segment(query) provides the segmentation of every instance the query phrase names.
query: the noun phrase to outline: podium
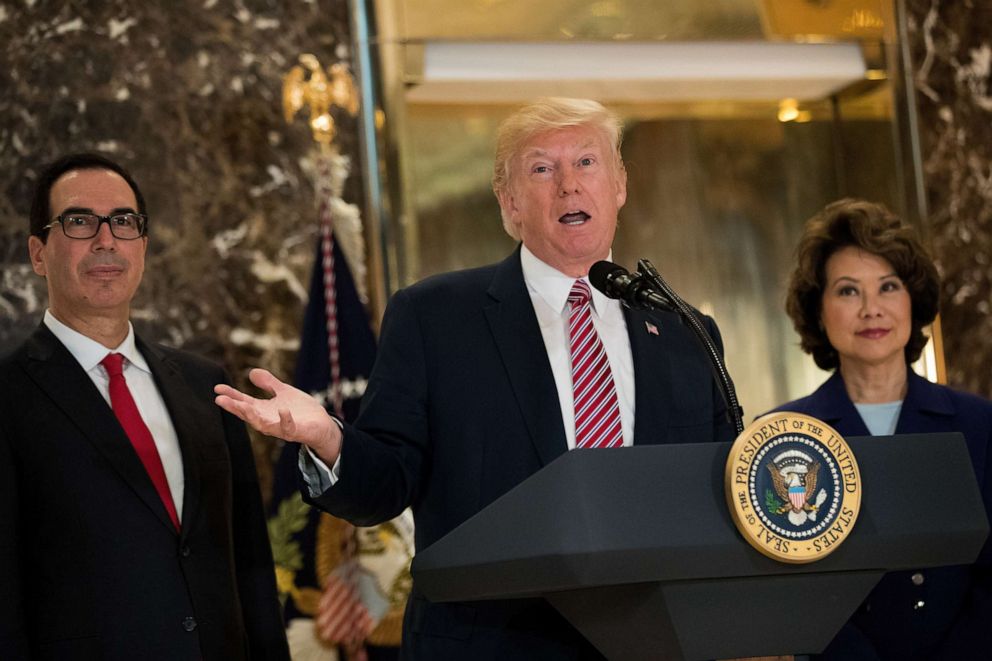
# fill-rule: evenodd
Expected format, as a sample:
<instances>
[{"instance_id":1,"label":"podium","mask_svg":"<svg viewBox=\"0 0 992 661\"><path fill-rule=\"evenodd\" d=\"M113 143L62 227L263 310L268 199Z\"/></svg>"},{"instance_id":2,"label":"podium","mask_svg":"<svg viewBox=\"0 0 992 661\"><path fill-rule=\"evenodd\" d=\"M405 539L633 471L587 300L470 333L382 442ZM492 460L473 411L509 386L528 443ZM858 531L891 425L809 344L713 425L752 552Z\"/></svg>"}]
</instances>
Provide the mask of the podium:
<instances>
[{"instance_id":1,"label":"podium","mask_svg":"<svg viewBox=\"0 0 992 661\"><path fill-rule=\"evenodd\" d=\"M886 571L972 563L990 530L963 436L956 433L847 438L859 464L863 487L860 515L848 539L827 558L805 565L782 564L760 554L743 540L731 519L724 494L724 471L730 443L654 445L567 452L413 558L412 572L420 590L432 601L460 601L543 596L609 659L707 659L821 652Z\"/></svg>"}]
</instances>

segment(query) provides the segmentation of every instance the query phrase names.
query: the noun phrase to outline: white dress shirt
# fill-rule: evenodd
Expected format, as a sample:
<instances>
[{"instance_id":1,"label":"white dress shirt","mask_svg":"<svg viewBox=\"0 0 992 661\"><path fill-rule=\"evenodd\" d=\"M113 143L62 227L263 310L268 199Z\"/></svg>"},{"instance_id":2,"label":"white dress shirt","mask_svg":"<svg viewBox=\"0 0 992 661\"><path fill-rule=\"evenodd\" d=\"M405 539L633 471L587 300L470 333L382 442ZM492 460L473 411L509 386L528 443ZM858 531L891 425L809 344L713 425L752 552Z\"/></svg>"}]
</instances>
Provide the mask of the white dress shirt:
<instances>
[{"instance_id":1,"label":"white dress shirt","mask_svg":"<svg viewBox=\"0 0 992 661\"><path fill-rule=\"evenodd\" d=\"M73 356L91 379L106 402L110 406L109 376L100 363L109 353L119 353L124 356L123 371L127 384L140 414L152 436L160 457L178 516L181 521L184 490L184 473L178 439L168 411L155 383L147 363L136 347L133 328L129 322L127 336L118 347L111 349L63 324L46 309L44 323Z\"/></svg>"},{"instance_id":2,"label":"white dress shirt","mask_svg":"<svg viewBox=\"0 0 992 661\"><path fill-rule=\"evenodd\" d=\"M523 245L521 252L523 275L539 324L557 388L568 449L575 449L575 418L570 347L568 328L570 311L568 303L568 295L575 280L541 261ZM592 322L606 350L618 396L624 446L632 446L634 437L634 369L629 337L620 302L609 298L591 286L592 291L591 310Z\"/></svg>"}]
</instances>

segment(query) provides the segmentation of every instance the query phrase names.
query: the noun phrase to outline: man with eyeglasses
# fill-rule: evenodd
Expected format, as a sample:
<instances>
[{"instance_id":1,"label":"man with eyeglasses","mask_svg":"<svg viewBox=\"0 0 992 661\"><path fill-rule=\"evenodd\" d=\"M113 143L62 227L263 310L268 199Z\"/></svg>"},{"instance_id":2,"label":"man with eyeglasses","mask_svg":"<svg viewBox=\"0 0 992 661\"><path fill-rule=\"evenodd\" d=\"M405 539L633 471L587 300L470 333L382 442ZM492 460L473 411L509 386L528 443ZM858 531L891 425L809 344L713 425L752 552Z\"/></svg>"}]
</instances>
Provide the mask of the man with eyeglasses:
<instances>
[{"instance_id":1,"label":"man with eyeglasses","mask_svg":"<svg viewBox=\"0 0 992 661\"><path fill-rule=\"evenodd\" d=\"M148 240L148 218L140 189L121 166L96 154L74 154L56 161L40 174L31 211L29 249L33 270L46 279L50 303L42 324L22 346L0 362L0 603L0 659L289 659L275 588L273 564L251 448L242 422L211 405L212 386L224 378L221 368L187 353L142 342L129 323L130 305L141 281Z\"/></svg>"}]
</instances>

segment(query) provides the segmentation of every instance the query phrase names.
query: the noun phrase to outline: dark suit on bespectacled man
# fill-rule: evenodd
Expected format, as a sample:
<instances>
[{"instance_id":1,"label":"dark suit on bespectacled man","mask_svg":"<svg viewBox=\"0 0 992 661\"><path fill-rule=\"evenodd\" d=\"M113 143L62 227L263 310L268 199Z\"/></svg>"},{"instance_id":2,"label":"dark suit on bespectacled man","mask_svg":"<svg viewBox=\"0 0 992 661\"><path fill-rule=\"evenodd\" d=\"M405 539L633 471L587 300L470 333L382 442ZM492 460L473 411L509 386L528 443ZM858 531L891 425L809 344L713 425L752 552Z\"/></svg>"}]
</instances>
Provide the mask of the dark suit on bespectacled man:
<instances>
[{"instance_id":1,"label":"dark suit on bespectacled man","mask_svg":"<svg viewBox=\"0 0 992 661\"><path fill-rule=\"evenodd\" d=\"M0 545L0 658L7 660L172 660L289 659L258 482L246 429L240 421L211 405L213 384L224 378L220 367L190 354L145 342L135 334L129 319L131 301L142 279L149 232L144 202L136 183L121 166L97 154L74 154L56 161L40 175L31 214L30 256L33 269L47 280L49 306L42 323L24 344L0 362Z\"/></svg>"}]
</instances>

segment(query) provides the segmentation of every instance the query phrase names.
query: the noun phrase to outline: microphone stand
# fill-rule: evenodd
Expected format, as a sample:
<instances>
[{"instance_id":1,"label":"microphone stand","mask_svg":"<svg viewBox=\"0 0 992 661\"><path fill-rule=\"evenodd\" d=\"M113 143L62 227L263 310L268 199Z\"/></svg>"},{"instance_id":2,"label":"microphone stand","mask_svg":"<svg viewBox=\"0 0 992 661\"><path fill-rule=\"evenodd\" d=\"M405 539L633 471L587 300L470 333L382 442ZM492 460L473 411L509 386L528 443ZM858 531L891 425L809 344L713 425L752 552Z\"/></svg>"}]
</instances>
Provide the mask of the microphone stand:
<instances>
[{"instance_id":1,"label":"microphone stand","mask_svg":"<svg viewBox=\"0 0 992 661\"><path fill-rule=\"evenodd\" d=\"M734 425L737 436L743 432L742 409L739 404L734 386L723 360L694 308L687 303L668 285L648 259L639 259L637 272L647 278L670 300L672 309L684 320L703 346L710 360L711 368L718 383L731 421Z\"/></svg>"}]
</instances>

